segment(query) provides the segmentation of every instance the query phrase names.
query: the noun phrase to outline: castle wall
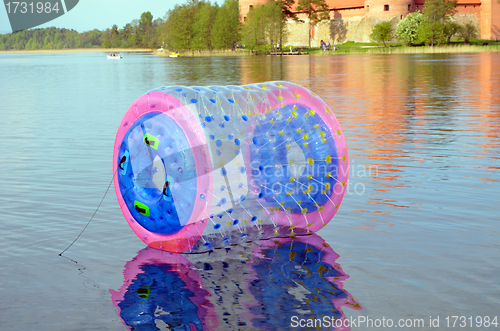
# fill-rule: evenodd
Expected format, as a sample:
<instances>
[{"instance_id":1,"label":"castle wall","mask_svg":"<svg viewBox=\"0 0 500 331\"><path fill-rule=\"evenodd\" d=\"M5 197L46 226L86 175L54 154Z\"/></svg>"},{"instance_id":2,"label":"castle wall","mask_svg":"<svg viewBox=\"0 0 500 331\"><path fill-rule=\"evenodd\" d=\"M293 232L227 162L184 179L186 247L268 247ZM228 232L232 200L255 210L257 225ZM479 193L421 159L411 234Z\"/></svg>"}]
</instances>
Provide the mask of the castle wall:
<instances>
[{"instance_id":1,"label":"castle wall","mask_svg":"<svg viewBox=\"0 0 500 331\"><path fill-rule=\"evenodd\" d=\"M309 27L307 22L301 23L296 22L289 19L287 26L287 38L286 44L288 45L306 47L309 42L308 36L309 32ZM311 40L311 47L319 47L315 41L314 36ZM314 32L313 36L315 35Z\"/></svg>"},{"instance_id":2,"label":"castle wall","mask_svg":"<svg viewBox=\"0 0 500 331\"><path fill-rule=\"evenodd\" d=\"M321 22L317 24L312 33L311 44L312 47L320 47L321 40L335 44L341 44L347 41L365 42L369 42L369 36L372 30L373 25L385 19L366 18L362 15L354 16L342 17L332 21ZM308 23L297 23L289 20L287 27L287 44L293 46L308 47Z\"/></svg>"},{"instance_id":3,"label":"castle wall","mask_svg":"<svg viewBox=\"0 0 500 331\"><path fill-rule=\"evenodd\" d=\"M395 27L400 20L400 16L386 17L367 17L363 15L354 15L352 16L340 16L332 21L320 22L313 30L311 41L311 47L319 47L321 40L334 44L341 44L347 41L364 42L370 42L369 36L371 33L374 25L380 22L389 20ZM307 47L308 43L308 28L307 18L305 23L297 23L293 21L289 21L287 27L287 44L292 46ZM481 25L480 16L478 13L459 13L454 15L454 19L460 24L464 24L468 22L473 22L480 32Z\"/></svg>"},{"instance_id":4,"label":"castle wall","mask_svg":"<svg viewBox=\"0 0 500 331\"><path fill-rule=\"evenodd\" d=\"M239 7L240 15L242 22L244 22L246 17L251 9L251 8L260 4L264 5L270 1L273 1L271 0L239 0Z\"/></svg>"},{"instance_id":5,"label":"castle wall","mask_svg":"<svg viewBox=\"0 0 500 331\"><path fill-rule=\"evenodd\" d=\"M457 9L457 13L461 14L464 13L471 13L480 15L481 13L481 5L479 4L460 4L455 8Z\"/></svg>"},{"instance_id":6,"label":"castle wall","mask_svg":"<svg viewBox=\"0 0 500 331\"><path fill-rule=\"evenodd\" d=\"M481 2L481 39L487 39L494 40L498 38L500 39L500 3L496 0L486 0Z\"/></svg>"},{"instance_id":7,"label":"castle wall","mask_svg":"<svg viewBox=\"0 0 500 331\"><path fill-rule=\"evenodd\" d=\"M479 34L481 35L481 24L480 13L458 13L453 16L454 20L458 23L462 25L467 24L465 23L471 22L475 25Z\"/></svg>"},{"instance_id":8,"label":"castle wall","mask_svg":"<svg viewBox=\"0 0 500 331\"><path fill-rule=\"evenodd\" d=\"M422 10L426 0L325 0L331 10L330 15L332 22L321 22L312 28L311 47L319 47L321 40L338 44L346 41L369 42L369 36L374 25L382 21L390 20L394 26L409 13ZM500 3L496 0L458 0L457 13L453 17L460 25L470 21L475 24L482 39L493 39L500 38ZM289 20L287 26L289 45L306 47L309 43L309 29L308 20L302 13L298 16L306 23L299 23ZM252 5L263 4L274 0L240 0L240 12L242 17L246 16Z\"/></svg>"},{"instance_id":9,"label":"castle wall","mask_svg":"<svg viewBox=\"0 0 500 331\"><path fill-rule=\"evenodd\" d=\"M370 18L384 18L391 19L394 17L400 17L400 19L407 15L409 13L415 10L415 4L413 0L365 0L365 8L366 12L365 17Z\"/></svg>"},{"instance_id":10,"label":"castle wall","mask_svg":"<svg viewBox=\"0 0 500 331\"><path fill-rule=\"evenodd\" d=\"M364 16L365 14L365 8L363 7L361 8L357 8L337 9L333 10L330 15L333 19L338 19L348 17L353 17Z\"/></svg>"}]
</instances>

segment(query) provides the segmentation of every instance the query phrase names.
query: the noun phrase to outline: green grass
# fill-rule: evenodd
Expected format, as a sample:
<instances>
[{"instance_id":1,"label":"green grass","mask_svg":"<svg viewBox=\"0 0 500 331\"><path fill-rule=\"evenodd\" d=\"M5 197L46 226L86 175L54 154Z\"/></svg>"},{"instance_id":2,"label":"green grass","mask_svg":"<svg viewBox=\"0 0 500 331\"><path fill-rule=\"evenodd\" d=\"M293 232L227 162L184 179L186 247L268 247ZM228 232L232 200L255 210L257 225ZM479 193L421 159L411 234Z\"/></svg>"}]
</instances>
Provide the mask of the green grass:
<instances>
[{"instance_id":1,"label":"green grass","mask_svg":"<svg viewBox=\"0 0 500 331\"><path fill-rule=\"evenodd\" d=\"M500 51L500 42L478 39L470 40L470 44L465 44L463 40L451 40L450 44L431 47L425 46L406 46L399 43L386 43L387 47L383 47L383 44L369 43L365 43L347 42L341 45L335 45L336 50L326 50L324 51L318 48L303 49L310 54L318 55L339 54L377 54L406 53L410 54L415 53L458 53L481 52L495 52ZM488 43L488 46L483 46L483 43Z\"/></svg>"},{"instance_id":2,"label":"green grass","mask_svg":"<svg viewBox=\"0 0 500 331\"><path fill-rule=\"evenodd\" d=\"M383 46L375 43L361 43L349 41L343 44L335 45L336 50L324 50L317 48L303 49L310 54L316 55L339 54L347 54L349 53L362 54L370 52L370 50L383 48ZM401 46L401 43L387 43L386 46L393 46L390 48L397 46Z\"/></svg>"},{"instance_id":3,"label":"green grass","mask_svg":"<svg viewBox=\"0 0 500 331\"><path fill-rule=\"evenodd\" d=\"M425 53L462 53L485 52L500 52L500 42L478 39L471 40L469 44L465 44L463 40L452 39L450 43L444 45L431 47L425 46L405 46L400 43L387 43L385 48L382 44L372 43L347 42L340 45L335 45L336 50L323 50L319 48L296 47L292 47L294 51L302 50L302 51L312 55L354 54L402 54ZM234 53L230 50L198 51L184 51L180 52L181 56L193 57L202 56L231 56L254 55L257 53L260 55L265 55L269 53L269 48L262 48L253 52L248 49L238 48ZM155 54L161 56L169 56L170 51L160 52L155 52ZM290 47L285 47L281 52L290 52ZM488 46L483 46L483 43L488 43Z\"/></svg>"},{"instance_id":4,"label":"green grass","mask_svg":"<svg viewBox=\"0 0 500 331\"><path fill-rule=\"evenodd\" d=\"M430 47L425 46L421 47L404 47L389 49L378 49L369 51L369 53L376 53L380 54L385 53L400 54L423 53L467 53L490 52L500 52L500 45L486 46L471 45L459 44L456 45L445 45Z\"/></svg>"},{"instance_id":5,"label":"green grass","mask_svg":"<svg viewBox=\"0 0 500 331\"><path fill-rule=\"evenodd\" d=\"M250 51L243 49L237 48L234 52L230 49L224 50L211 50L213 51L205 50L187 50L179 51L180 57L193 57L216 56L245 56L252 55ZM159 56L168 57L171 53L171 51L154 51L153 53Z\"/></svg>"}]
</instances>

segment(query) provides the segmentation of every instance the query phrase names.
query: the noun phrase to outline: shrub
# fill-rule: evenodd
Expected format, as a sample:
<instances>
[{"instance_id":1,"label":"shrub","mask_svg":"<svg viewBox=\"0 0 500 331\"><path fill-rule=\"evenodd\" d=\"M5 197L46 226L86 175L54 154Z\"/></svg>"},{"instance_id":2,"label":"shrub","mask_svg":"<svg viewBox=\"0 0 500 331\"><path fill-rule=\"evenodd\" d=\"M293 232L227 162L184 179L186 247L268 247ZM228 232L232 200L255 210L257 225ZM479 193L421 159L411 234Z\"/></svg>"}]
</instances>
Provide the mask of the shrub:
<instances>
[{"instance_id":1,"label":"shrub","mask_svg":"<svg viewBox=\"0 0 500 331\"><path fill-rule=\"evenodd\" d=\"M470 39L477 38L478 34L476 26L471 22L467 22L466 24L461 27L459 34L460 38L464 39L465 43L468 44L470 40Z\"/></svg>"},{"instance_id":2,"label":"shrub","mask_svg":"<svg viewBox=\"0 0 500 331\"><path fill-rule=\"evenodd\" d=\"M445 28L445 24L437 20L433 20L425 17L419 27L418 32L419 39L423 41L428 45L432 46L441 44L446 43L447 39Z\"/></svg>"},{"instance_id":3,"label":"shrub","mask_svg":"<svg viewBox=\"0 0 500 331\"><path fill-rule=\"evenodd\" d=\"M414 12L409 14L402 20L397 24L396 29L396 37L406 45L410 45L418 41L418 29L423 19L423 15L419 12Z\"/></svg>"},{"instance_id":4,"label":"shrub","mask_svg":"<svg viewBox=\"0 0 500 331\"><path fill-rule=\"evenodd\" d=\"M394 36L394 30L390 21L385 21L377 24L373 27L372 32L370 35L370 39L375 42L383 42L385 48L386 46L386 42L391 40Z\"/></svg>"},{"instance_id":5,"label":"shrub","mask_svg":"<svg viewBox=\"0 0 500 331\"><path fill-rule=\"evenodd\" d=\"M451 17L449 21L445 26L445 33L447 37L447 42L450 43L450 41L451 37L457 34L461 31L461 25L456 22L451 20Z\"/></svg>"}]
</instances>

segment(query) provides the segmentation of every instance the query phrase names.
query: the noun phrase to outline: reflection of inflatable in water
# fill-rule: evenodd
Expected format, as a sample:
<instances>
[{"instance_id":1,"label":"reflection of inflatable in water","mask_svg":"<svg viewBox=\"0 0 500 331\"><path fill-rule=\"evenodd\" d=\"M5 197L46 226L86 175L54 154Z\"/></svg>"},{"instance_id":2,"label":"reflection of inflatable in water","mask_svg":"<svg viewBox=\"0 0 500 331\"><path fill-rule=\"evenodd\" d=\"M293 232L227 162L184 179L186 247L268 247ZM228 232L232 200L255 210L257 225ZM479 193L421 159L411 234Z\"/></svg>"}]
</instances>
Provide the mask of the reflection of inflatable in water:
<instances>
[{"instance_id":1,"label":"reflection of inflatable in water","mask_svg":"<svg viewBox=\"0 0 500 331\"><path fill-rule=\"evenodd\" d=\"M330 108L315 94L303 87L287 82L271 82L263 84L219 87L163 87L143 95L132 104L124 116L116 136L114 152L115 187L120 206L127 221L137 235L151 247L172 252L201 252L259 239L307 234L319 230L333 218L344 197L348 175L348 159L346 143L340 126Z\"/></svg>"},{"instance_id":2,"label":"reflection of inflatable in water","mask_svg":"<svg viewBox=\"0 0 500 331\"><path fill-rule=\"evenodd\" d=\"M266 240L226 249L218 249L210 254L179 255L148 248L143 250L131 261L126 264L124 270L125 282L119 291L110 290L113 302L123 323L131 330L158 330L167 327L173 330L289 330L292 316L302 319L345 319L342 307L346 306L357 310L361 309L349 293L343 289L343 281L349 277L335 260L339 257L323 239L316 235ZM350 330L350 327L340 327L335 330Z\"/></svg>"},{"instance_id":3,"label":"reflection of inflatable in water","mask_svg":"<svg viewBox=\"0 0 500 331\"><path fill-rule=\"evenodd\" d=\"M182 255L171 254L167 257L167 253L146 247L134 260L127 263L124 270L125 282L120 292L111 291L113 302L118 309L120 318L125 326L129 326L131 330L158 330L158 326L167 325L176 330L181 326L180 330L203 330L205 324L216 325L210 322L209 310L213 310L212 305L208 299L209 292L203 289L203 282L192 266Z\"/></svg>"}]
</instances>

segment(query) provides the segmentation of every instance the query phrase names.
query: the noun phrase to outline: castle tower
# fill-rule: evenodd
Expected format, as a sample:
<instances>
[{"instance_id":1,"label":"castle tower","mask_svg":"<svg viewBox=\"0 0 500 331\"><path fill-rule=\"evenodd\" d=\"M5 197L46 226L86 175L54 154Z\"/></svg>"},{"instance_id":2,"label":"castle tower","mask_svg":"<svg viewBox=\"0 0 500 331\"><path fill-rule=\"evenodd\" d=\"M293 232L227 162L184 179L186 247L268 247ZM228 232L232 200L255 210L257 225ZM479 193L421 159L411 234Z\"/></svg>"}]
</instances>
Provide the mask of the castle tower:
<instances>
[{"instance_id":1,"label":"castle tower","mask_svg":"<svg viewBox=\"0 0 500 331\"><path fill-rule=\"evenodd\" d=\"M404 18L406 15L416 10L415 0L365 0L365 17L370 18L390 18L397 17L400 19Z\"/></svg>"},{"instance_id":2,"label":"castle tower","mask_svg":"<svg viewBox=\"0 0 500 331\"><path fill-rule=\"evenodd\" d=\"M500 39L500 3L495 0L481 0L481 38L484 39L495 40Z\"/></svg>"},{"instance_id":3,"label":"castle tower","mask_svg":"<svg viewBox=\"0 0 500 331\"><path fill-rule=\"evenodd\" d=\"M240 15L242 22L244 22L249 11L255 6L262 4L264 5L270 1L274 1L272 0L239 0L239 5Z\"/></svg>"}]
</instances>

